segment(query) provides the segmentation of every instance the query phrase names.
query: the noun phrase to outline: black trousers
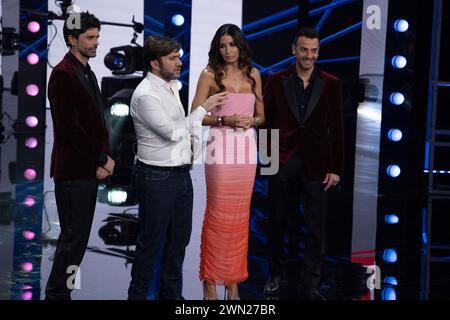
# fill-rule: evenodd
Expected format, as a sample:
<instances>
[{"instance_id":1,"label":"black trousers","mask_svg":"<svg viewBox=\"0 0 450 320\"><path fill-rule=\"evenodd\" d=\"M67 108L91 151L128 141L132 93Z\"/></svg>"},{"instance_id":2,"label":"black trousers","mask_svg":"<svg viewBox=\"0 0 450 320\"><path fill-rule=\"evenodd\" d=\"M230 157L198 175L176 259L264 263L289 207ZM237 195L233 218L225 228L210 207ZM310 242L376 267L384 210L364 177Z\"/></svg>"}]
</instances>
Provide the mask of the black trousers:
<instances>
[{"instance_id":1,"label":"black trousers","mask_svg":"<svg viewBox=\"0 0 450 320\"><path fill-rule=\"evenodd\" d=\"M327 194L321 181L311 181L307 178L303 161L300 153L298 150L292 157L287 164L281 167L278 173L271 178L269 186L269 229L268 234L269 256L269 271L271 276L282 276L281 264L283 249L283 239L285 235L289 215L294 214L298 214L300 202L303 202L305 227L306 231L304 259L302 269L300 273L301 289L307 292L317 290L320 279L320 275L321 261L325 252L325 225Z\"/></svg>"},{"instance_id":2,"label":"black trousers","mask_svg":"<svg viewBox=\"0 0 450 320\"><path fill-rule=\"evenodd\" d=\"M90 180L55 180L55 194L56 202L61 229L61 233L58 239L53 265L46 287L46 299L70 300L70 295L73 288L73 281L67 281L69 276L74 276L73 266L79 267L85 253L87 246L91 229L96 203L98 184L96 179Z\"/></svg>"}]
</instances>

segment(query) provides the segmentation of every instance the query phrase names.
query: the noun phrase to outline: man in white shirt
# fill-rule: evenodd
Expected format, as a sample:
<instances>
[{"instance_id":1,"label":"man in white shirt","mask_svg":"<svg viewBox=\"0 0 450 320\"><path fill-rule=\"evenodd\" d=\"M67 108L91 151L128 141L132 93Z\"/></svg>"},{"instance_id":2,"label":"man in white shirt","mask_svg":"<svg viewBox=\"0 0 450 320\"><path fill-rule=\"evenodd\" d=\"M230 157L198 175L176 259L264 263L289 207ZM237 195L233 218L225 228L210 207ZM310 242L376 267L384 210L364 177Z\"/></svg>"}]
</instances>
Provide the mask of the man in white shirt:
<instances>
[{"instance_id":1,"label":"man in white shirt","mask_svg":"<svg viewBox=\"0 0 450 320\"><path fill-rule=\"evenodd\" d=\"M143 51L144 64L149 68L149 72L136 89L131 100L131 109L138 145L134 175L139 204L139 217L141 225L141 231L138 237L131 274L132 278L128 292L128 300L146 299L149 286L154 279L154 267L163 245L158 299L182 299L182 268L186 247L189 243L192 225L193 191L189 170L191 162L191 140L195 124L200 124L206 113L224 102L227 93L221 93L211 96L198 108L186 116L180 100L176 80L180 75L182 64L179 51L180 43L169 38L157 36L150 36L145 43Z\"/></svg>"}]
</instances>

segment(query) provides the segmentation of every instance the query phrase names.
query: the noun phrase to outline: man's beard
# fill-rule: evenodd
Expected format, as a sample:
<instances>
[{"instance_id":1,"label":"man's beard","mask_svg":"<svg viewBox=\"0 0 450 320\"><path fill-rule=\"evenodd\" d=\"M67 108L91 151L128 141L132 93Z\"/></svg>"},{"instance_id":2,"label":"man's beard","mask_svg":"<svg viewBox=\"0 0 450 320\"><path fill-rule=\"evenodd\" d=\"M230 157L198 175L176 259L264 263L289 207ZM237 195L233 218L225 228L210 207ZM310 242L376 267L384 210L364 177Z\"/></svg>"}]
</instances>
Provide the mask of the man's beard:
<instances>
[{"instance_id":1,"label":"man's beard","mask_svg":"<svg viewBox=\"0 0 450 320\"><path fill-rule=\"evenodd\" d=\"M161 77L167 81L175 80L179 78L179 76L174 73L176 72L172 72L168 71L162 63L160 63L160 65L161 67L159 72Z\"/></svg>"},{"instance_id":2,"label":"man's beard","mask_svg":"<svg viewBox=\"0 0 450 320\"><path fill-rule=\"evenodd\" d=\"M80 48L78 45L77 48L80 54L86 58L92 58L96 57L96 51L88 51L89 49ZM92 52L94 53L89 53Z\"/></svg>"}]
</instances>

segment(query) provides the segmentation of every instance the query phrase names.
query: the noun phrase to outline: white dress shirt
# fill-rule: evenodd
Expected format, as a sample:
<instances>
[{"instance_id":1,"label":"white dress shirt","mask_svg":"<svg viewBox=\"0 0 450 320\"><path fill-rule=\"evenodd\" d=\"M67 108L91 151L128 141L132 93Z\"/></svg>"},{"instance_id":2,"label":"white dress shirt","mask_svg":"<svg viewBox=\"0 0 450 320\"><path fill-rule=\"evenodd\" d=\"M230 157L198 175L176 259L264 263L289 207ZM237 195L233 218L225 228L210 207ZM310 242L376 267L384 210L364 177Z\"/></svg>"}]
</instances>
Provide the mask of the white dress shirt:
<instances>
[{"instance_id":1,"label":"white dress shirt","mask_svg":"<svg viewBox=\"0 0 450 320\"><path fill-rule=\"evenodd\" d=\"M207 112L204 108L200 106L187 116L186 116L180 99L176 79L168 82L148 71L146 76L137 87L132 96L131 103L130 113L133 119L138 145L138 149L137 158L146 164L165 167L168 166L178 166L191 163L191 136L194 132L194 128L201 127L201 123Z\"/></svg>"}]
</instances>

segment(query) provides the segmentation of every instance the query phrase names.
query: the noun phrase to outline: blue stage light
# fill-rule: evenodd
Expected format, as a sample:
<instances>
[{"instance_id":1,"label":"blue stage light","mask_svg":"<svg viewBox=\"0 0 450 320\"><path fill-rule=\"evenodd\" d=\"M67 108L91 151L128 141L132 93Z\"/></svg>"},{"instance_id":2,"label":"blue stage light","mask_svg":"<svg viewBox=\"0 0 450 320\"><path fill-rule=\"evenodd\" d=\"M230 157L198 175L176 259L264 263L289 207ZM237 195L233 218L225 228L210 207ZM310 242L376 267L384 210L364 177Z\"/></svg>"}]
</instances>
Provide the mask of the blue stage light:
<instances>
[{"instance_id":1,"label":"blue stage light","mask_svg":"<svg viewBox=\"0 0 450 320\"><path fill-rule=\"evenodd\" d=\"M405 98L403 94L398 92L395 92L390 95L390 102L395 105L402 105L405 100Z\"/></svg>"},{"instance_id":2,"label":"blue stage light","mask_svg":"<svg viewBox=\"0 0 450 320\"><path fill-rule=\"evenodd\" d=\"M399 55L397 55L393 57L391 62L394 68L401 69L405 67L407 63L407 59L403 56Z\"/></svg>"},{"instance_id":3,"label":"blue stage light","mask_svg":"<svg viewBox=\"0 0 450 320\"><path fill-rule=\"evenodd\" d=\"M394 27L397 32L406 32L408 29L409 27L409 23L405 20L403 19L399 19L394 22Z\"/></svg>"},{"instance_id":4,"label":"blue stage light","mask_svg":"<svg viewBox=\"0 0 450 320\"><path fill-rule=\"evenodd\" d=\"M172 22L175 26L179 26L178 27L183 25L185 21L185 18L180 14L175 14L172 18Z\"/></svg>"},{"instance_id":5,"label":"blue stage light","mask_svg":"<svg viewBox=\"0 0 450 320\"><path fill-rule=\"evenodd\" d=\"M398 285L398 282L396 278L392 276L388 276L384 278L384 282L391 285L396 285L394 286Z\"/></svg>"},{"instance_id":6,"label":"blue stage light","mask_svg":"<svg viewBox=\"0 0 450 320\"><path fill-rule=\"evenodd\" d=\"M184 51L181 47L179 50L180 55L180 59L184 54Z\"/></svg>"},{"instance_id":7,"label":"blue stage light","mask_svg":"<svg viewBox=\"0 0 450 320\"><path fill-rule=\"evenodd\" d=\"M177 80L177 85L179 92L183 87L183 85L181 81L179 80Z\"/></svg>"},{"instance_id":8,"label":"blue stage light","mask_svg":"<svg viewBox=\"0 0 450 320\"><path fill-rule=\"evenodd\" d=\"M401 173L401 170L399 166L397 165L389 165L387 168L387 173L390 177L394 178L398 177Z\"/></svg>"},{"instance_id":9,"label":"blue stage light","mask_svg":"<svg viewBox=\"0 0 450 320\"><path fill-rule=\"evenodd\" d=\"M385 249L383 253L383 260L389 263L395 263L397 260L397 253L395 249L394 249L388 248L390 249Z\"/></svg>"},{"instance_id":10,"label":"blue stage light","mask_svg":"<svg viewBox=\"0 0 450 320\"><path fill-rule=\"evenodd\" d=\"M401 140L402 138L402 131L398 129L394 128L388 131L388 136L389 140L394 141L392 142L397 142Z\"/></svg>"},{"instance_id":11,"label":"blue stage light","mask_svg":"<svg viewBox=\"0 0 450 320\"><path fill-rule=\"evenodd\" d=\"M382 295L382 300L396 300L396 293L394 288L390 287L387 287L383 289L382 292L381 297Z\"/></svg>"},{"instance_id":12,"label":"blue stage light","mask_svg":"<svg viewBox=\"0 0 450 320\"><path fill-rule=\"evenodd\" d=\"M386 223L391 224L397 224L399 221L399 217L395 214L387 214L389 215L385 215L385 219Z\"/></svg>"}]
</instances>

